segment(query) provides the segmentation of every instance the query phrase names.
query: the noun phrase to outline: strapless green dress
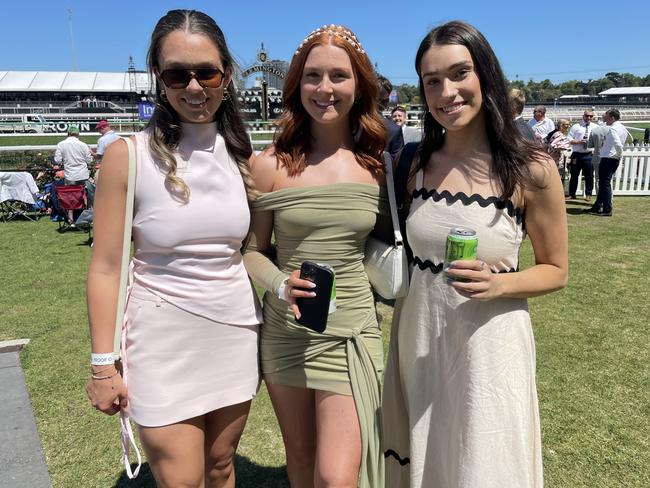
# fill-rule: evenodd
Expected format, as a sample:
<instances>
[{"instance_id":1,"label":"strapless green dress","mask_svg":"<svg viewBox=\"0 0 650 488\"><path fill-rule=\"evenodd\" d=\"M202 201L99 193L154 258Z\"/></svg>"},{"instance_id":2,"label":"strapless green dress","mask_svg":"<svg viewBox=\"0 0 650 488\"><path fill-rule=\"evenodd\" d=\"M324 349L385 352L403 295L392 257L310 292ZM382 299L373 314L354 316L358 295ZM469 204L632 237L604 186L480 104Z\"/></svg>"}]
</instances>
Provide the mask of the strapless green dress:
<instances>
[{"instance_id":1,"label":"strapless green dress","mask_svg":"<svg viewBox=\"0 0 650 488\"><path fill-rule=\"evenodd\" d=\"M264 295L264 323L261 329L261 368L266 381L274 384L323 390L353 396L359 417L362 441L362 462L359 487L383 487L383 457L380 451L380 380L383 369L383 346L371 289L363 264L364 250L367 237L374 227L378 213L388 214L388 206L385 187L353 182L318 186L282 189L261 195L252 205L251 212L273 211L275 242L277 249L277 266L284 276L299 268L304 260L330 264L335 270L337 310L329 315L326 331L321 334L297 324L290 308L271 291Z\"/></svg>"}]
</instances>

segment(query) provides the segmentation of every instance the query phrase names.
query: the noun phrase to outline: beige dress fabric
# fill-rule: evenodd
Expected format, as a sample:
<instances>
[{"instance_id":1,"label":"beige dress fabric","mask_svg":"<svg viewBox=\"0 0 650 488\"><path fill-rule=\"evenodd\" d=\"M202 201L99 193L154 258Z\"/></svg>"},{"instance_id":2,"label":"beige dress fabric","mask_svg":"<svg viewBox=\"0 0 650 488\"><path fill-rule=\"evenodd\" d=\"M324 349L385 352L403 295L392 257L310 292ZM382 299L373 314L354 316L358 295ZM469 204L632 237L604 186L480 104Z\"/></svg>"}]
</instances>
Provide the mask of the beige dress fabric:
<instances>
[{"instance_id":1,"label":"beige dress fabric","mask_svg":"<svg viewBox=\"0 0 650 488\"><path fill-rule=\"evenodd\" d=\"M442 271L446 237L451 228L461 226L474 229L478 236L478 259L484 260L494 273L518 270L518 253L524 234L522 213L511 202L489 197L422 190L422 172L416 174L416 184L406 230L414 261L409 295L398 302L395 312L383 396L386 473L386 488L516 488L541 487L543 482L540 427L535 378L535 344L526 300L509 298L481 301L466 299L448 285Z\"/></svg>"}]
</instances>

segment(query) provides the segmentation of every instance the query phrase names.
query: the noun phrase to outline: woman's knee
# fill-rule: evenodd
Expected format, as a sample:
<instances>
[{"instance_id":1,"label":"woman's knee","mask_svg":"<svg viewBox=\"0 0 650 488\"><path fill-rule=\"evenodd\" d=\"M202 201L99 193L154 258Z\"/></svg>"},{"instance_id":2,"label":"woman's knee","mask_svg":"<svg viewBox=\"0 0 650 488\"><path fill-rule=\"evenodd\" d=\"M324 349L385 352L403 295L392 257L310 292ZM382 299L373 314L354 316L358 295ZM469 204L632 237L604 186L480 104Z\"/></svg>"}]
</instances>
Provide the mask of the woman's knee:
<instances>
[{"instance_id":1,"label":"woman's knee","mask_svg":"<svg viewBox=\"0 0 650 488\"><path fill-rule=\"evenodd\" d=\"M288 462L301 465L309 465L313 466L315 460L316 448L316 441L313 436L297 436L294 438L288 439L284 438L287 460Z\"/></svg>"},{"instance_id":2,"label":"woman's knee","mask_svg":"<svg viewBox=\"0 0 650 488\"><path fill-rule=\"evenodd\" d=\"M358 481L358 471L353 472L342 470L332 470L322 471L317 468L315 475L315 488L353 488L357 487Z\"/></svg>"},{"instance_id":3,"label":"woman's knee","mask_svg":"<svg viewBox=\"0 0 650 488\"><path fill-rule=\"evenodd\" d=\"M220 482L222 483L230 479L234 474L234 469L235 449L231 448L214 454L207 460L206 473L207 481L213 482ZM211 484L206 483L207 486L211 486Z\"/></svg>"}]
</instances>

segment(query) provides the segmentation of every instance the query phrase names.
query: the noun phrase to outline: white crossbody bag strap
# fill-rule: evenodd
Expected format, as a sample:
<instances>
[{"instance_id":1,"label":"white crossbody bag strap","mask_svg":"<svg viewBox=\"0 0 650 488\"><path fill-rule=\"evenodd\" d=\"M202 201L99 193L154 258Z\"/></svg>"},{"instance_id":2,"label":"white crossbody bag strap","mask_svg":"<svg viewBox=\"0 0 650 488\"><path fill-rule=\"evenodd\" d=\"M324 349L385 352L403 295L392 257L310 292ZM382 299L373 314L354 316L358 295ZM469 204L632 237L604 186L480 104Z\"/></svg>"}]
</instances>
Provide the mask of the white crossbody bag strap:
<instances>
[{"instance_id":1,"label":"white crossbody bag strap","mask_svg":"<svg viewBox=\"0 0 650 488\"><path fill-rule=\"evenodd\" d=\"M117 301L115 324L114 347L114 356L118 359L120 355L122 328L124 320L126 293L128 284L128 280L130 256L132 229L136 172L136 156L135 147L130 138L125 138L128 149L128 177L126 199L122 248L122 254L120 270L120 280Z\"/></svg>"},{"instance_id":2,"label":"white crossbody bag strap","mask_svg":"<svg viewBox=\"0 0 650 488\"><path fill-rule=\"evenodd\" d=\"M383 156L386 174L386 181L392 224L394 233L395 247L404 245L399 223L396 200L395 189L393 179L393 169L392 160L388 152L384 152Z\"/></svg>"},{"instance_id":3,"label":"white crossbody bag strap","mask_svg":"<svg viewBox=\"0 0 650 488\"><path fill-rule=\"evenodd\" d=\"M126 353L125 308L129 278L130 255L136 174L137 161L134 144L129 138L125 138L128 149L128 174L122 248L122 254L120 270L120 280L117 304L114 343L114 356L122 359L122 373L124 384L128 386L127 374L128 369ZM138 476L142 463L142 457L136 442L129 418L128 410L121 409L120 414L122 453L122 461L128 478L132 479ZM132 470L129 456L131 447L133 447L137 459L136 470Z\"/></svg>"}]
</instances>

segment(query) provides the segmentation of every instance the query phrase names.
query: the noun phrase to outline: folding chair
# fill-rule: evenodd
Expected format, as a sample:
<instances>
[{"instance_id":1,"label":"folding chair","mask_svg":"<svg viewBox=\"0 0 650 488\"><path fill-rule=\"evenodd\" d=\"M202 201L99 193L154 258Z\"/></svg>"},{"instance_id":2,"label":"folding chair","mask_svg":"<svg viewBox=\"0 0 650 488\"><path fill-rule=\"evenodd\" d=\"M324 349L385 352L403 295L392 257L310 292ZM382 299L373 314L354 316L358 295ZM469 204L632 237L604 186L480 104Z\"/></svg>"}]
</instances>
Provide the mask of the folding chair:
<instances>
[{"instance_id":1,"label":"folding chair","mask_svg":"<svg viewBox=\"0 0 650 488\"><path fill-rule=\"evenodd\" d=\"M38 188L31 174L26 172L0 172L0 219L4 222L6 222L20 216L32 221L37 221L38 214L29 215L38 199Z\"/></svg>"},{"instance_id":2,"label":"folding chair","mask_svg":"<svg viewBox=\"0 0 650 488\"><path fill-rule=\"evenodd\" d=\"M55 185L54 190L56 194L58 209L67 215L67 211L82 210L86 208L87 203L84 185L72 185L68 186L64 185ZM74 217L71 222L67 219L59 222L59 231L62 232L71 227L74 223Z\"/></svg>"}]
</instances>

